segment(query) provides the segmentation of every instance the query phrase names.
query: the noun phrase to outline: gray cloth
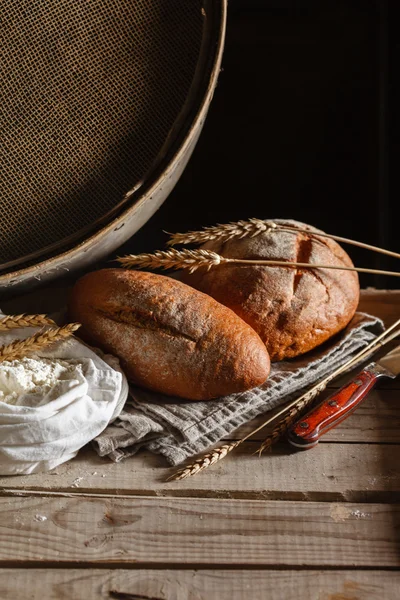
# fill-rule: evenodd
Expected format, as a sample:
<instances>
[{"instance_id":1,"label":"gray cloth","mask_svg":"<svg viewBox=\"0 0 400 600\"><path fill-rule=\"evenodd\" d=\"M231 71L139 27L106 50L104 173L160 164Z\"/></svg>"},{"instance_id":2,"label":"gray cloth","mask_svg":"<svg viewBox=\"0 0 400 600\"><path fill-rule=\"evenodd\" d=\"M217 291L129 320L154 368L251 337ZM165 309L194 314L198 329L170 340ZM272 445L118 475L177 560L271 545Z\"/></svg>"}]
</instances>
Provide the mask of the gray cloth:
<instances>
[{"instance_id":1,"label":"gray cloth","mask_svg":"<svg viewBox=\"0 0 400 600\"><path fill-rule=\"evenodd\" d=\"M103 431L94 441L95 448L101 456L106 456L116 462L134 454L142 447L165 456L169 463L176 465L188 458L196 455L230 434L237 428L255 417L276 407L308 388L344 363L359 350L364 347L378 334L383 330L383 324L379 319L362 313L356 313L355 317L344 331L316 349L298 358L273 364L269 378L262 386L246 392L231 395L217 400L200 402L186 401L137 388L131 388L131 397L117 420Z\"/></svg>"}]
</instances>

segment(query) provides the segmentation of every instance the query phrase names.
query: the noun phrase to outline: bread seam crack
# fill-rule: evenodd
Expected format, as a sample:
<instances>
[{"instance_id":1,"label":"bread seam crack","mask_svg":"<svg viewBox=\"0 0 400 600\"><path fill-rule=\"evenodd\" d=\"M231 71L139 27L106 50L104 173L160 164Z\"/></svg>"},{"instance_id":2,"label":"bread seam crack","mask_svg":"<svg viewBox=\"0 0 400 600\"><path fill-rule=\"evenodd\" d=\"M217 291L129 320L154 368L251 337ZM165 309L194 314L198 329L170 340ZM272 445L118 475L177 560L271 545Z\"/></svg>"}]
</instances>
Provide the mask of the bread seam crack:
<instances>
[{"instance_id":1,"label":"bread seam crack","mask_svg":"<svg viewBox=\"0 0 400 600\"><path fill-rule=\"evenodd\" d=\"M308 263L311 256L313 243L311 237L304 237L300 235L296 239L297 244L295 262L300 263ZM297 268L294 276L293 283L293 296L295 296L298 286L302 277L304 273L301 269ZM315 274L311 271L314 276Z\"/></svg>"},{"instance_id":2,"label":"bread seam crack","mask_svg":"<svg viewBox=\"0 0 400 600\"><path fill-rule=\"evenodd\" d=\"M144 329L164 334L177 339L181 338L197 344L198 340L194 337L180 331L175 327L165 325L152 314L131 310L133 309L107 310L91 307L103 316L115 322L128 324L139 329Z\"/></svg>"}]
</instances>

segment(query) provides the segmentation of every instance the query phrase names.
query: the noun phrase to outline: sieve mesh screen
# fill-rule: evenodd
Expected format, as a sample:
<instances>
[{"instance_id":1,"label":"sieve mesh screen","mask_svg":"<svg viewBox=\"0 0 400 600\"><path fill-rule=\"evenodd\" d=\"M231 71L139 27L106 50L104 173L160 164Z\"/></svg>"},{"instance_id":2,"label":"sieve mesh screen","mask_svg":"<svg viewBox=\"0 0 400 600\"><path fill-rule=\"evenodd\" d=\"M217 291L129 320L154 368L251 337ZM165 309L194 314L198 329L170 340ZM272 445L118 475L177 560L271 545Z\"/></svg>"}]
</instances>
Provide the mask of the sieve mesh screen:
<instances>
[{"instance_id":1,"label":"sieve mesh screen","mask_svg":"<svg viewBox=\"0 0 400 600\"><path fill-rule=\"evenodd\" d=\"M124 196L147 172L163 145L187 98L199 58L203 28L201 0L102 0L80 1L7 0L0 9L0 264L20 258L74 234L100 218L120 202Z\"/></svg>"}]
</instances>

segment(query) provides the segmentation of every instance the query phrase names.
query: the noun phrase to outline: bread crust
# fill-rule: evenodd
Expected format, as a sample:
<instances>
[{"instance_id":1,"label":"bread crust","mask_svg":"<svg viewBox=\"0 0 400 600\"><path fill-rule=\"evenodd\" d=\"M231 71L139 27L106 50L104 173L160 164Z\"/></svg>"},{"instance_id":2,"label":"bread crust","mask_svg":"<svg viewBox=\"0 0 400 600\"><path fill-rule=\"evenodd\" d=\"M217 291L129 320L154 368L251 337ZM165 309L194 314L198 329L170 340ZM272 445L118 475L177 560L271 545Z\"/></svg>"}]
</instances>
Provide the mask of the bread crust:
<instances>
[{"instance_id":1,"label":"bread crust","mask_svg":"<svg viewBox=\"0 0 400 600\"><path fill-rule=\"evenodd\" d=\"M357 272L327 269L299 269L287 267L247 266L231 264L222 264L207 271L201 269L192 274L182 274L182 280L209 295L230 308L245 321L255 329L265 343L272 361L295 357L313 349L344 328L354 315L359 301L359 285ZM212 250L226 257L252 259L279 260L294 262L347 266L353 266L351 259L339 244L331 239L318 236L320 230L296 221L276 219L277 224L305 227L313 236L297 232L274 231L264 233L253 238L233 239L227 242L209 241L201 248Z\"/></svg>"},{"instance_id":2,"label":"bread crust","mask_svg":"<svg viewBox=\"0 0 400 600\"><path fill-rule=\"evenodd\" d=\"M108 269L90 273L79 280L73 288L69 304L69 319L83 323L79 333L87 342L119 357L129 379L135 384L166 394L194 400L205 400L243 391L259 385L267 379L270 367L269 356L264 344L254 330L229 309L203 293L169 277L146 272L131 271L120 269Z\"/></svg>"}]
</instances>

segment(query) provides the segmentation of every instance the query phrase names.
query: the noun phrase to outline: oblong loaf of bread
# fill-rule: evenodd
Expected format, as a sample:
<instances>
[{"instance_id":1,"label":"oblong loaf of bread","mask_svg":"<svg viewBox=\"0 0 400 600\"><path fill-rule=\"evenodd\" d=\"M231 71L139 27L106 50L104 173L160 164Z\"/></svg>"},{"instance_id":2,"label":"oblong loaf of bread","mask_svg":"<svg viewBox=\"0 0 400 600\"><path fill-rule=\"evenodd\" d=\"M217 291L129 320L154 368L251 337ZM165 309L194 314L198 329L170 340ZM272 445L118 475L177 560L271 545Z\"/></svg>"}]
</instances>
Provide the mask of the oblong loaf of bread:
<instances>
[{"instance_id":1,"label":"oblong loaf of bread","mask_svg":"<svg viewBox=\"0 0 400 600\"><path fill-rule=\"evenodd\" d=\"M118 356L129 379L135 384L166 394L194 400L205 400L247 390L259 385L267 379L270 367L269 354L257 333L232 311L215 300L183 283L167 277L146 272L131 271L120 269L106 269L84 275L75 285L69 303L69 317L83 324L79 334L88 342Z\"/></svg>"}]
</instances>

